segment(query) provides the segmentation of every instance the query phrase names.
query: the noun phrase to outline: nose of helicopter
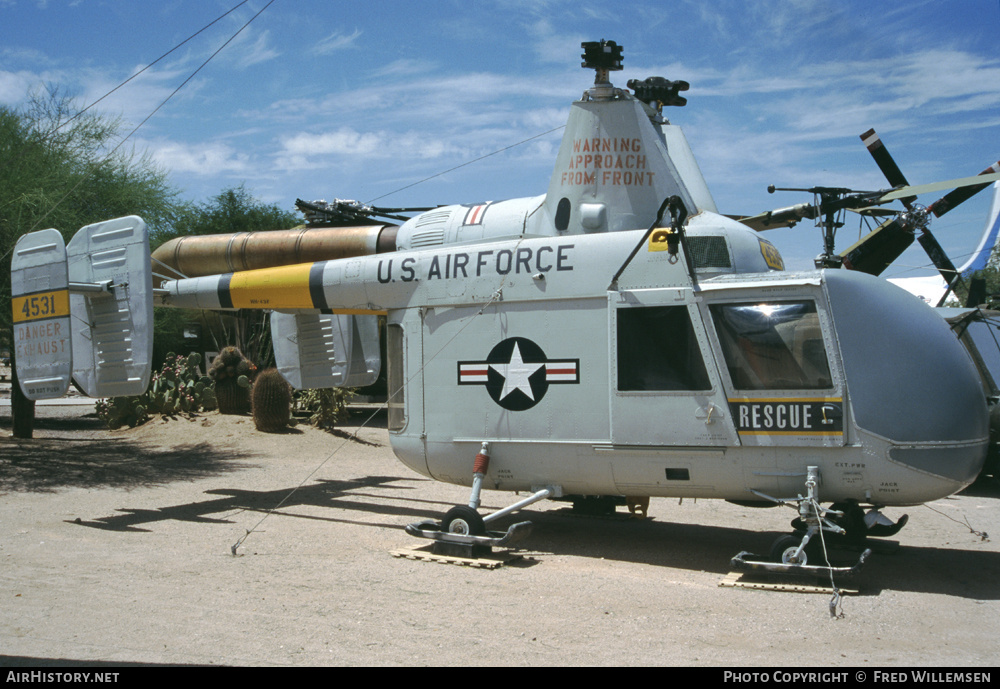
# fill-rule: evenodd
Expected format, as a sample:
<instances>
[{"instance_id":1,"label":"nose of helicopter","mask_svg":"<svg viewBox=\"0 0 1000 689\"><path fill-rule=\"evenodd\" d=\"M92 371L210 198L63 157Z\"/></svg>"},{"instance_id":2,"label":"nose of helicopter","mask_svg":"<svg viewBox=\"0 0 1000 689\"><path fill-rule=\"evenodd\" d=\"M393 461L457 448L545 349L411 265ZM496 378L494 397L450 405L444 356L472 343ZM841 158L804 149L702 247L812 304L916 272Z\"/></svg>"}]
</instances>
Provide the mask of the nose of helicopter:
<instances>
[{"instance_id":1,"label":"nose of helicopter","mask_svg":"<svg viewBox=\"0 0 1000 689\"><path fill-rule=\"evenodd\" d=\"M970 484L982 469L989 437L988 410L983 385L967 352L942 318L917 298L882 279L854 271L834 270L823 273L845 370L852 411L857 428L888 442L888 459L959 484Z\"/></svg>"}]
</instances>

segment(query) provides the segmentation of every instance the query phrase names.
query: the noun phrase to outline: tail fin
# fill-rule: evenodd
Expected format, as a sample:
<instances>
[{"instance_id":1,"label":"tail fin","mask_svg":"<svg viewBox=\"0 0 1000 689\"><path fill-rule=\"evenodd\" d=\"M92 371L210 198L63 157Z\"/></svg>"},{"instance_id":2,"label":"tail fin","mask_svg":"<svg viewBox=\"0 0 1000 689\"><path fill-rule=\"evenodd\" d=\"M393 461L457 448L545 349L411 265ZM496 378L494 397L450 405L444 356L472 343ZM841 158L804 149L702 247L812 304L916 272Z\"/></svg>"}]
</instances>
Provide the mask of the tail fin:
<instances>
[{"instance_id":1,"label":"tail fin","mask_svg":"<svg viewBox=\"0 0 1000 689\"><path fill-rule=\"evenodd\" d=\"M153 312L152 280L146 224L140 217L129 216L82 227L66 247L58 230L47 230L29 234L19 239L12 262L12 279L15 325L15 356L19 380L26 396L36 400L62 396L68 388L70 375L91 398L142 394L147 388L151 372Z\"/></svg>"},{"instance_id":2,"label":"tail fin","mask_svg":"<svg viewBox=\"0 0 1000 689\"><path fill-rule=\"evenodd\" d=\"M381 361L379 344L378 315L341 315L312 313L292 314L273 312L271 316L271 329L277 367L285 379L296 389L311 389L335 387L361 387L373 384L379 375Z\"/></svg>"},{"instance_id":3,"label":"tail fin","mask_svg":"<svg viewBox=\"0 0 1000 689\"><path fill-rule=\"evenodd\" d=\"M16 243L11 262L12 302L14 334L14 359L21 388L28 399L37 400L63 396L68 389L72 368L72 342L70 330L70 302L68 286L67 253L62 235L54 228L23 235Z\"/></svg>"}]
</instances>

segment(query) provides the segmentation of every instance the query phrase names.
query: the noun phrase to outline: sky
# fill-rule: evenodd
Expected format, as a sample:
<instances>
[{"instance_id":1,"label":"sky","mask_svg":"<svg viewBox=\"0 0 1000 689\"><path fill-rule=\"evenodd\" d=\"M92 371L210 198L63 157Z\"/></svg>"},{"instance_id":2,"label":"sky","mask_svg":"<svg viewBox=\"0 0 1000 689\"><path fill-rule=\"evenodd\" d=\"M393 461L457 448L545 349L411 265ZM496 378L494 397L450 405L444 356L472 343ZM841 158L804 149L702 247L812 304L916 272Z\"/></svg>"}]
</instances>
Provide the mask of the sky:
<instances>
[{"instance_id":1,"label":"sky","mask_svg":"<svg viewBox=\"0 0 1000 689\"><path fill-rule=\"evenodd\" d=\"M242 183L259 199L293 211L295 199L352 199L384 206L427 206L532 196L545 193L570 105L593 83L593 72L580 68L581 41L613 40L624 47L624 71L611 73L616 86L652 75L690 82L687 107L665 109L664 115L683 128L721 213L750 214L812 200L808 193L767 193L767 187L841 186L872 191L889 186L858 138L874 127L912 185L968 177L1000 159L1000 0L930 0L896 3L861 0L667 0L613 4L578 0L423 1L249 0L94 107L103 114L122 118L124 135L149 117L127 142L139 154L149 154L185 199L200 202ZM87 106L238 4L235 0L0 0L0 104L18 108L32 91L55 86ZM975 246L988 211L988 191L931 224L931 229L957 265ZM821 249L820 232L807 220L792 229L769 232L789 268L807 269ZM885 276L912 277L934 273L920 249L910 249ZM836 242L839 251L858 239L859 222L851 215ZM941 193L919 197L927 205Z\"/></svg>"}]
</instances>

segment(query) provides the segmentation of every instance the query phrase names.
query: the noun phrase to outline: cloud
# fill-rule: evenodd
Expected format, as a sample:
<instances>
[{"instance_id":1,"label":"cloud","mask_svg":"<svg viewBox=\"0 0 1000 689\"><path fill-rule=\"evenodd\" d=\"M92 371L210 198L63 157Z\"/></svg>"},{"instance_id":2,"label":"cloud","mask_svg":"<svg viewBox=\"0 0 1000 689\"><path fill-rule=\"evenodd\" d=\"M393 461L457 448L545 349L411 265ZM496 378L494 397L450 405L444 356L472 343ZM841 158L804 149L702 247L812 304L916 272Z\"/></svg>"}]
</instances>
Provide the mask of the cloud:
<instances>
[{"instance_id":1,"label":"cloud","mask_svg":"<svg viewBox=\"0 0 1000 689\"><path fill-rule=\"evenodd\" d=\"M198 176L209 177L220 174L233 175L245 175L257 168L251 164L251 156L238 151L229 145L218 143L198 143L192 144L163 140L141 140L136 142L136 148L145 148L153 161L174 173L190 173Z\"/></svg>"},{"instance_id":2,"label":"cloud","mask_svg":"<svg viewBox=\"0 0 1000 689\"><path fill-rule=\"evenodd\" d=\"M317 43L314 51L319 54L328 54L349 48L353 46L362 33L361 29L355 29L353 33L348 35L339 32L335 32L331 34Z\"/></svg>"},{"instance_id":3,"label":"cloud","mask_svg":"<svg viewBox=\"0 0 1000 689\"><path fill-rule=\"evenodd\" d=\"M439 138L430 138L421 132L409 132L395 133L383 131L360 132L350 127L342 127L334 131L319 133L300 133L280 138L280 151L275 155L275 165L280 169L321 168L338 164L390 159L407 160L433 159L457 152L458 147Z\"/></svg>"},{"instance_id":4,"label":"cloud","mask_svg":"<svg viewBox=\"0 0 1000 689\"><path fill-rule=\"evenodd\" d=\"M264 29L252 44L244 47L245 52L238 62L241 67L248 67L277 58L281 53L269 45L270 39L270 32Z\"/></svg>"}]
</instances>

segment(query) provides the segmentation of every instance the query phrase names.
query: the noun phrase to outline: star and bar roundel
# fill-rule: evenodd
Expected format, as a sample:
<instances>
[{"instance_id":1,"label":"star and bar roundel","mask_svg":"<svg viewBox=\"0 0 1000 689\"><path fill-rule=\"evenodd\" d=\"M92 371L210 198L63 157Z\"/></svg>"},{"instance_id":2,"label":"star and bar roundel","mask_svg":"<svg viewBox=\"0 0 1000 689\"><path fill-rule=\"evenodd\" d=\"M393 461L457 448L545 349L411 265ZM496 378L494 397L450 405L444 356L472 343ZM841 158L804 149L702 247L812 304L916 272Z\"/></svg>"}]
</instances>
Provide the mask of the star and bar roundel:
<instances>
[{"instance_id":1,"label":"star and bar roundel","mask_svg":"<svg viewBox=\"0 0 1000 689\"><path fill-rule=\"evenodd\" d=\"M538 345L532 341L521 337L511 337L494 346L485 361L458 361L458 385L484 385L491 398L500 406L511 411L523 411L531 408L541 401L551 384L577 384L581 381L579 359L549 359Z\"/></svg>"}]
</instances>

